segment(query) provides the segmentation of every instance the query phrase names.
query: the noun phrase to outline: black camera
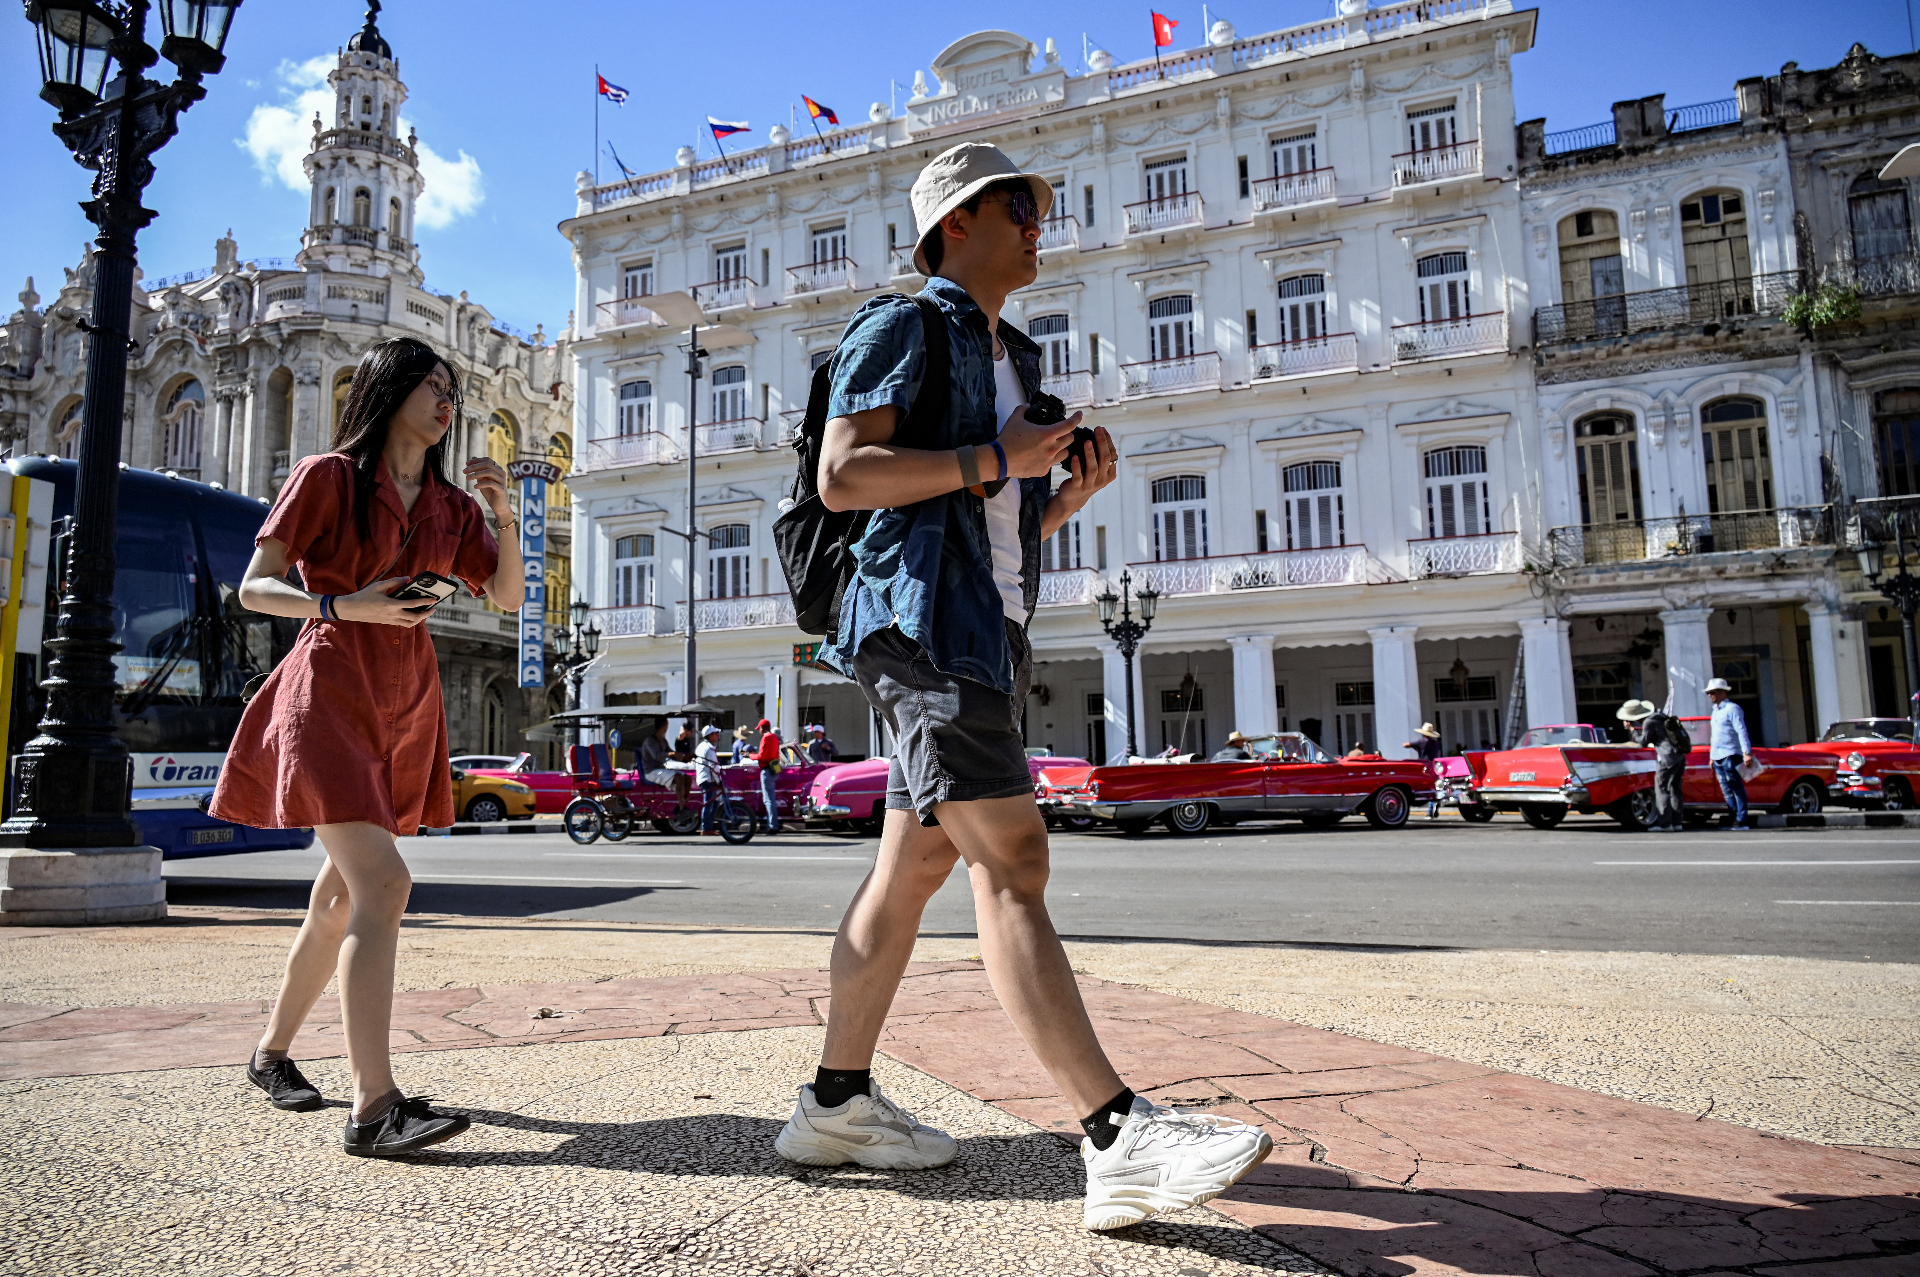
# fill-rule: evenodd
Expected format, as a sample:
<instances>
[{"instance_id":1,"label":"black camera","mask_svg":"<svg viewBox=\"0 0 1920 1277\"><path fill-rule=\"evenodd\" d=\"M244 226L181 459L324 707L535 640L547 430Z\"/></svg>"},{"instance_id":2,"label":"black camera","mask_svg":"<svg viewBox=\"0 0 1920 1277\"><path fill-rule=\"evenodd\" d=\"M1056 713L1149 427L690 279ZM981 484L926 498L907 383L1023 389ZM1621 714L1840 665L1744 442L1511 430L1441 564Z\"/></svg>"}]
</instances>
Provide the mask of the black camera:
<instances>
[{"instance_id":1,"label":"black camera","mask_svg":"<svg viewBox=\"0 0 1920 1277\"><path fill-rule=\"evenodd\" d=\"M1065 420L1068 415L1063 401L1057 397L1043 392L1036 392L1025 408L1025 417L1028 422L1037 425L1048 425L1057 424Z\"/></svg>"},{"instance_id":2,"label":"black camera","mask_svg":"<svg viewBox=\"0 0 1920 1277\"><path fill-rule=\"evenodd\" d=\"M1074 427L1072 439L1068 446L1067 455L1062 461L1062 469L1072 474L1071 460L1076 456L1081 460L1081 474L1091 474L1097 462L1097 451L1094 431L1090 428L1083 426Z\"/></svg>"}]
</instances>

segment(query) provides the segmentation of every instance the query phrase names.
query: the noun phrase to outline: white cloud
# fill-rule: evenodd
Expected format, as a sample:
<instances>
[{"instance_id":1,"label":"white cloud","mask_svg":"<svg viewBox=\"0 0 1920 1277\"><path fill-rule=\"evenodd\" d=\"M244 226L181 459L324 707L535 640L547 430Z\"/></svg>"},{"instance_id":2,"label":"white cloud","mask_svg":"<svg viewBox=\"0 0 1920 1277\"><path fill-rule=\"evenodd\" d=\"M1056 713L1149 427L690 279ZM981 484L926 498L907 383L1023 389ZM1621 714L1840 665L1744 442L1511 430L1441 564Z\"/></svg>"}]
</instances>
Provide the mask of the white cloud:
<instances>
[{"instance_id":1,"label":"white cloud","mask_svg":"<svg viewBox=\"0 0 1920 1277\"><path fill-rule=\"evenodd\" d=\"M283 62L277 70L284 103L258 105L247 120L244 136L237 143L250 153L263 173L295 191L306 192L310 187L301 162L312 146L312 121L316 113L326 120L334 109L333 94L325 79L336 64L335 55L321 55L304 62ZM454 160L442 156L424 142L416 144L424 190L415 209L416 226L436 230L476 210L486 197L479 161L461 149ZM403 137L411 125L403 116L399 131Z\"/></svg>"},{"instance_id":2,"label":"white cloud","mask_svg":"<svg viewBox=\"0 0 1920 1277\"><path fill-rule=\"evenodd\" d=\"M463 150L458 151L458 160L450 160L438 154L423 141L417 141L417 152L424 188L416 206L415 221L417 226L430 229L443 228L459 217L472 213L485 199L481 170L478 161ZM403 131L409 125L402 119Z\"/></svg>"},{"instance_id":3,"label":"white cloud","mask_svg":"<svg viewBox=\"0 0 1920 1277\"><path fill-rule=\"evenodd\" d=\"M337 60L331 55L321 55L302 63L283 62L278 69L285 104L257 106L248 119L240 145L251 154L262 171L297 192L309 189L301 161L312 146L312 119L317 112L324 116L333 109L333 96L325 80Z\"/></svg>"}]
</instances>

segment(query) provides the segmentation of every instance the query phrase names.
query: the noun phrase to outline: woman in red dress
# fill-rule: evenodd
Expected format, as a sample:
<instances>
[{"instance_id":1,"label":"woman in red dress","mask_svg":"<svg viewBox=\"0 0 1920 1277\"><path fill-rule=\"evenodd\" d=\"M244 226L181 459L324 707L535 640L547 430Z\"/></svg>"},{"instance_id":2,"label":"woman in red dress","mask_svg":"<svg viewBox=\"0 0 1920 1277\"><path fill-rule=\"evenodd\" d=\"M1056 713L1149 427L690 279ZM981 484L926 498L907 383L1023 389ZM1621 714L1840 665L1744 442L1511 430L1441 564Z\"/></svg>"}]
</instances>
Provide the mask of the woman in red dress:
<instances>
[{"instance_id":1,"label":"woman in red dress","mask_svg":"<svg viewBox=\"0 0 1920 1277\"><path fill-rule=\"evenodd\" d=\"M452 577L509 612L522 606L526 586L505 471L490 458L469 459L464 472L494 515L498 543L478 503L445 475L446 434L459 415L460 389L453 370L422 342L400 337L371 347L355 372L330 451L298 462L261 530L239 596L251 611L308 620L291 652L270 675L243 714L209 810L221 818L258 828L313 827L326 854L268 1026L247 1074L282 1109L318 1109L322 1098L289 1058L292 1040L337 968L354 1099L343 1142L348 1154L394 1157L460 1134L469 1121L402 1095L390 1070L389 1035L397 937L412 883L394 839L454 822L446 726L435 653L419 602L392 599L390 593L424 570Z\"/></svg>"}]
</instances>

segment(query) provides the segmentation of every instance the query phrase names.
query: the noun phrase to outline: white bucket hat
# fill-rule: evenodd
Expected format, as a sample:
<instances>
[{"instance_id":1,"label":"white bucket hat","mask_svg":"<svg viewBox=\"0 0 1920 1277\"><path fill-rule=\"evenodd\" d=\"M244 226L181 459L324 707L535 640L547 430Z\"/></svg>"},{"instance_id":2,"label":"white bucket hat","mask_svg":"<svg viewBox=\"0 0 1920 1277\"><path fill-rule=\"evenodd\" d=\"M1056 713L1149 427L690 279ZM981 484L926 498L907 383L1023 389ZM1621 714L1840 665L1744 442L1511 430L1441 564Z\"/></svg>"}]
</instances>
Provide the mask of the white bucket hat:
<instances>
[{"instance_id":1,"label":"white bucket hat","mask_svg":"<svg viewBox=\"0 0 1920 1277\"><path fill-rule=\"evenodd\" d=\"M1617 712L1616 716L1619 720L1629 722L1638 722L1650 717L1656 712L1656 708L1651 702L1635 699L1628 699Z\"/></svg>"},{"instance_id":2,"label":"white bucket hat","mask_svg":"<svg viewBox=\"0 0 1920 1277\"><path fill-rule=\"evenodd\" d=\"M1718 691L1731 693L1732 689L1730 684L1725 678L1715 677L1706 684L1703 690L1707 692Z\"/></svg>"},{"instance_id":3,"label":"white bucket hat","mask_svg":"<svg viewBox=\"0 0 1920 1277\"><path fill-rule=\"evenodd\" d=\"M993 182L1008 178L1027 178L1036 202L1038 220L1046 221L1055 198L1052 184L1040 174L1022 172L1004 152L993 146L980 143L962 143L939 154L920 172L909 194L919 236L913 254L914 267L924 276L931 275L923 250L928 236L937 232L939 221Z\"/></svg>"}]
</instances>

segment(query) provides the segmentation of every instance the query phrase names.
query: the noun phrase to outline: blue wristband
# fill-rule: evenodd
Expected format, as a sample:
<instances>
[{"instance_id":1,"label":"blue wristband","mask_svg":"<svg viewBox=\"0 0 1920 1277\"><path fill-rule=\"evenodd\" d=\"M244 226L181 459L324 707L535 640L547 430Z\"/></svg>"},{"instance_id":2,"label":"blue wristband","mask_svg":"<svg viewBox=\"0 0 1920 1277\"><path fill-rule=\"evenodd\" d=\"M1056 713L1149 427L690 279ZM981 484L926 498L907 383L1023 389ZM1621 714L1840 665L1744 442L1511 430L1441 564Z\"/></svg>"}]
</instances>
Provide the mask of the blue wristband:
<instances>
[{"instance_id":1,"label":"blue wristband","mask_svg":"<svg viewBox=\"0 0 1920 1277\"><path fill-rule=\"evenodd\" d=\"M338 618L333 614L331 605L335 595L322 595L319 602L320 618L324 620L335 620Z\"/></svg>"},{"instance_id":2,"label":"blue wristband","mask_svg":"<svg viewBox=\"0 0 1920 1277\"><path fill-rule=\"evenodd\" d=\"M990 445L998 458L999 468L997 479L1004 482L1008 477L1009 469L1006 455L1002 445L995 439Z\"/></svg>"}]
</instances>

